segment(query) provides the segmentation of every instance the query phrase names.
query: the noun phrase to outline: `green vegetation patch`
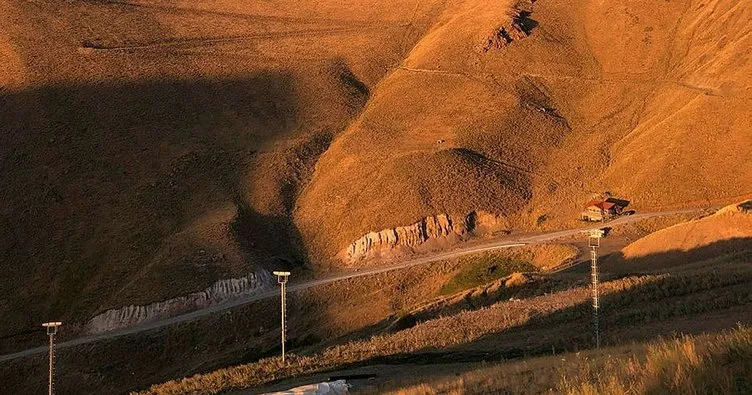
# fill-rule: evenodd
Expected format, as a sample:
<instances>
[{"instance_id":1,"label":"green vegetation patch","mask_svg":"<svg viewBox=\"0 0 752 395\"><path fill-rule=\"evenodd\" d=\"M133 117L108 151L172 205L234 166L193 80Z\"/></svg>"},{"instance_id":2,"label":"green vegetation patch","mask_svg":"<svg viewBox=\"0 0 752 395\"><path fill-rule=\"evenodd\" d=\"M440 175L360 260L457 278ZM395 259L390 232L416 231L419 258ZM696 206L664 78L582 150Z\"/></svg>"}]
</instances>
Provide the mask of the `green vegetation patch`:
<instances>
[{"instance_id":1,"label":"green vegetation patch","mask_svg":"<svg viewBox=\"0 0 752 395\"><path fill-rule=\"evenodd\" d=\"M538 270L531 262L524 260L511 258L492 253L488 253L483 255L466 258L461 263L461 269L438 291L442 295L446 295L483 285L507 276L516 272L529 272Z\"/></svg>"}]
</instances>

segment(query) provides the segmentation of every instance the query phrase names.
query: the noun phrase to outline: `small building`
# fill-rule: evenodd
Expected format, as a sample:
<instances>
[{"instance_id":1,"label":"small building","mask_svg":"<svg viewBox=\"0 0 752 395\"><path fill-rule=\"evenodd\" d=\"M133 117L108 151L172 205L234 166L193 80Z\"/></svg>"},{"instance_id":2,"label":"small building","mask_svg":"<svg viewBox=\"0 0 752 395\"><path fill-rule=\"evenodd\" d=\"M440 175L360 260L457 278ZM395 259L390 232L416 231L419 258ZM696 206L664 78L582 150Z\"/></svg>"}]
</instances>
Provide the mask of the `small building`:
<instances>
[{"instance_id":1,"label":"small building","mask_svg":"<svg viewBox=\"0 0 752 395\"><path fill-rule=\"evenodd\" d=\"M592 200L587 203L584 210L581 215L581 219L585 221L590 221L603 222L621 214L623 210L629 203L628 201L614 198L609 198L604 200L598 199Z\"/></svg>"}]
</instances>

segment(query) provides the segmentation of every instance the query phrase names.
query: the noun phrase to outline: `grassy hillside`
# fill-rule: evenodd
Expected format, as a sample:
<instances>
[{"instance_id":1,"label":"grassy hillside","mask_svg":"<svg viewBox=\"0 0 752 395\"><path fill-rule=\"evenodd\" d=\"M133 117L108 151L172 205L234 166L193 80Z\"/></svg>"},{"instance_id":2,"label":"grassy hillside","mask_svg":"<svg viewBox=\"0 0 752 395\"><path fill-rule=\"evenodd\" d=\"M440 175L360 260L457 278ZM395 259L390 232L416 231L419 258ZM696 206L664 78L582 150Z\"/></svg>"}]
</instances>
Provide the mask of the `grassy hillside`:
<instances>
[{"instance_id":1,"label":"grassy hillside","mask_svg":"<svg viewBox=\"0 0 752 395\"><path fill-rule=\"evenodd\" d=\"M322 350L314 348L292 357L284 366L278 356L152 386L146 393L160 394L197 393L217 393L225 390L260 386L286 379L376 364L443 363L450 361L488 361L518 358L527 355L545 355L553 350L570 351L593 348L589 283L583 274L579 281L571 279L528 284L529 293L517 299L503 300L490 306L429 319L407 329L331 346ZM739 323L748 325L752 303L748 290L752 282L749 250L743 254L729 255L711 260L688 263L670 270L628 275L605 274L601 287L601 306L600 324L603 345L617 345L677 333L699 333L727 329Z\"/></svg>"},{"instance_id":2,"label":"grassy hillside","mask_svg":"<svg viewBox=\"0 0 752 395\"><path fill-rule=\"evenodd\" d=\"M3 272L1 314L7 318L0 327L3 336L36 327L45 320L81 321L102 310L133 303L142 304L203 289L217 279L245 275L260 265L300 260L300 239L289 218L297 192L309 176L319 154L365 105L371 88L431 21L434 3L401 2L374 15L375 4L356 2L335 7L295 2L283 7L225 1L200 6L190 2L29 2L3 1L0 5L0 126L0 165L4 171L0 185L0 267Z\"/></svg>"},{"instance_id":3,"label":"grassy hillside","mask_svg":"<svg viewBox=\"0 0 752 395\"><path fill-rule=\"evenodd\" d=\"M161 329L72 347L57 348L56 393L125 393L164 381L278 354L279 346L279 298L272 297L189 322L168 326ZM367 338L376 333L392 333L431 317L436 317L474 305L490 304L518 293L519 289L503 287L496 293L489 292L484 300L463 297L466 292L476 294L478 289L468 289L434 303L442 286L477 261L525 260L541 266L559 264L577 250L563 245L525 246L430 263L405 270L389 271L381 274L354 278L294 292L288 293L288 350L322 350L347 341ZM36 355L0 363L0 375L5 393L30 394L44 391L46 387L47 354ZM58 341L65 341L75 337L67 325L58 337ZM46 340L45 334L36 333L36 345Z\"/></svg>"},{"instance_id":4,"label":"grassy hillside","mask_svg":"<svg viewBox=\"0 0 752 395\"><path fill-rule=\"evenodd\" d=\"M644 261L644 265L659 265L663 263L670 263L668 259L651 259L651 256L669 255L672 251L675 254L692 254L694 259L700 259L742 251L752 247L752 199L744 202L728 206L711 215L695 220L684 222L653 233L634 242L623 249L622 254L623 258L633 261Z\"/></svg>"},{"instance_id":5,"label":"grassy hillside","mask_svg":"<svg viewBox=\"0 0 752 395\"><path fill-rule=\"evenodd\" d=\"M176 1L0 1L0 192L0 268L3 272L0 336L13 336L52 318L78 323L108 308L152 302L205 288L217 279L243 275L257 268L306 264L315 269L331 264L336 253L367 232L415 223L424 217L444 212L460 217L477 210L503 215L514 228L552 228L568 223L591 193L608 190L631 199L639 209L720 202L750 192L752 165L746 158L750 125L750 57L752 4L730 0L622 1L617 5L600 1L393 1L296 2Z\"/></svg>"},{"instance_id":6,"label":"grassy hillside","mask_svg":"<svg viewBox=\"0 0 752 395\"><path fill-rule=\"evenodd\" d=\"M645 209L685 205L702 205L716 199L750 193L752 165L744 159L750 128L749 108L752 98L748 89L750 60L745 48L752 44L749 23L752 7L732 0L659 2L632 0L616 4L596 1L569 2L544 0L496 3L469 1L450 3L434 26L417 42L403 62L379 83L368 106L320 158L313 178L300 197L295 217L311 253L329 256L367 232L413 223L420 218L439 212L462 215L473 209L509 215L515 227L555 227L572 220L591 193L607 190L631 199L634 206ZM501 44L496 38L511 31L513 37Z\"/></svg>"},{"instance_id":7,"label":"grassy hillside","mask_svg":"<svg viewBox=\"0 0 752 395\"><path fill-rule=\"evenodd\" d=\"M408 395L427 395L449 393L476 394L495 393L536 394L551 391L564 394L662 394L744 394L752 390L752 381L749 376L752 365L752 330L747 326L720 335L686 336L630 346L606 348L602 350L531 359L479 368L455 377L437 375L419 384L413 384L421 378L399 377L393 382L380 387L376 393Z\"/></svg>"}]
</instances>

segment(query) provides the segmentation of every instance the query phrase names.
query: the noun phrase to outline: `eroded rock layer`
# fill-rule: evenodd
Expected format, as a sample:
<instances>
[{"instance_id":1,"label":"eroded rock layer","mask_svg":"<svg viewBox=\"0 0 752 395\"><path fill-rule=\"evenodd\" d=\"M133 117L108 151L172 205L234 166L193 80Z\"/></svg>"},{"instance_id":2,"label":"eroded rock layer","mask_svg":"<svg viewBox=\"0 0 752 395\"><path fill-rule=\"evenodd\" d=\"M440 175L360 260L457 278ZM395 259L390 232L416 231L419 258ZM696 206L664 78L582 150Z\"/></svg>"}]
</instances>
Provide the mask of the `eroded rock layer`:
<instances>
[{"instance_id":1,"label":"eroded rock layer","mask_svg":"<svg viewBox=\"0 0 752 395\"><path fill-rule=\"evenodd\" d=\"M90 333L98 333L110 331L174 316L182 313L199 309L218 304L238 297L252 294L258 292L271 284L271 275L263 269L243 277L216 281L211 287L202 291L171 299L146 305L132 305L109 310L90 319L86 326L86 331Z\"/></svg>"},{"instance_id":2,"label":"eroded rock layer","mask_svg":"<svg viewBox=\"0 0 752 395\"><path fill-rule=\"evenodd\" d=\"M447 239L452 236L463 237L471 233L483 233L489 231L500 230L506 228L506 222L502 217L488 213L473 211L467 215L459 218L444 213L430 216L410 225L386 229L376 232L369 232L353 242L339 254L342 260L351 263L364 258L368 258L376 253L388 251L399 247L414 248L430 240Z\"/></svg>"}]
</instances>

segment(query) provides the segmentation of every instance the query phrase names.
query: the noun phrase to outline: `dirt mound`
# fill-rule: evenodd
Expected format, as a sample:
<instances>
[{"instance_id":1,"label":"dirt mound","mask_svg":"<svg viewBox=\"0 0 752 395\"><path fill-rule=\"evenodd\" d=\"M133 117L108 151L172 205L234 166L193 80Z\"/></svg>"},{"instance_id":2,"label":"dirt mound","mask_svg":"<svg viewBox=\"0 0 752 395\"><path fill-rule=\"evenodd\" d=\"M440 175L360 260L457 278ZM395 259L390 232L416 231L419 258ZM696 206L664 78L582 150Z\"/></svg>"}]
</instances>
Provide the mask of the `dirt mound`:
<instances>
[{"instance_id":1,"label":"dirt mound","mask_svg":"<svg viewBox=\"0 0 752 395\"><path fill-rule=\"evenodd\" d=\"M525 284L531 281L530 276L523 273L514 273L504 282L504 286L508 288L517 287Z\"/></svg>"}]
</instances>

